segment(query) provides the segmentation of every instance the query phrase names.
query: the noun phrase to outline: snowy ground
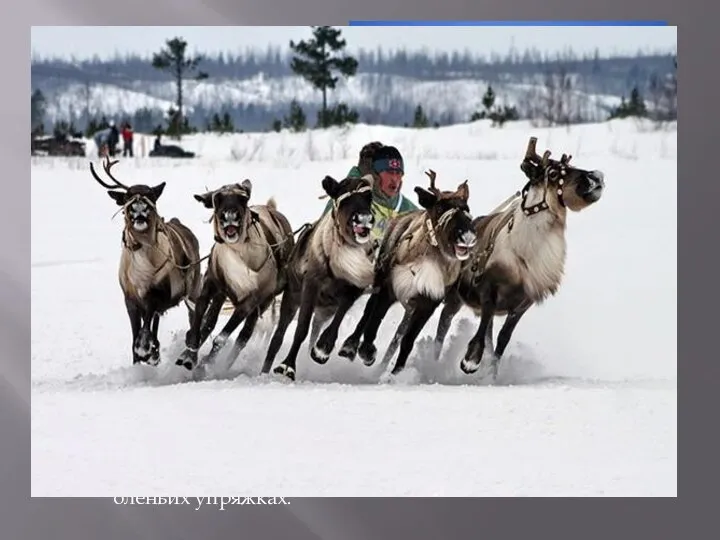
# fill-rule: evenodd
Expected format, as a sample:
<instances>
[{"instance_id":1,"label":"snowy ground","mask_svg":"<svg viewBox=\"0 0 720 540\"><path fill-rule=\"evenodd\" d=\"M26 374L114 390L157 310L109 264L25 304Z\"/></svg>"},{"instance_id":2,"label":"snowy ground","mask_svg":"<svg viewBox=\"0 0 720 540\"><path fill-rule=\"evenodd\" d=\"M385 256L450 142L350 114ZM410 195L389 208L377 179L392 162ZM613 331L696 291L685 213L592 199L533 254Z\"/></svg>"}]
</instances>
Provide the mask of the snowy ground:
<instances>
[{"instance_id":1,"label":"snowy ground","mask_svg":"<svg viewBox=\"0 0 720 540\"><path fill-rule=\"evenodd\" d=\"M118 207L90 177L87 160L34 159L32 171L32 496L253 495L311 496L536 495L677 496L676 300L676 232L677 132L654 132L629 121L607 124L548 130L517 124L498 131L480 123L420 131L362 126L332 133L198 136L182 143L202 156L194 162L128 158L116 166L118 177L132 183L168 183L158 207L166 217L178 216L195 230L206 254L212 241L207 212L191 195L228 182L252 178L256 203L274 195L295 228L316 217L322 208L320 180L327 173L342 177L365 142L376 139L399 145L407 161L405 192L412 196L412 185L426 185L425 169L438 171L438 184L452 186L469 178L472 210L479 215L495 206L524 183L518 166L529 135L539 136L538 148L571 153L578 165L606 172L607 194L597 206L569 218L566 278L560 293L541 307L533 308L518 326L495 387L479 376L462 375L457 362L477 322L466 314L456 324L440 365L428 360L420 342L400 380L385 382L377 371L333 356L326 366L313 364L305 346L298 360L298 381L293 385L257 376L268 336L260 333L232 367L222 363L203 381L192 381L169 361L156 368L131 365L129 327L117 280L121 218L110 219ZM179 307L161 321L163 360L173 360L186 327L186 312ZM379 338L387 343L401 312L393 308ZM341 340L356 320L363 305L357 305L342 328ZM423 339L433 334L437 316L426 326Z\"/></svg>"}]
</instances>

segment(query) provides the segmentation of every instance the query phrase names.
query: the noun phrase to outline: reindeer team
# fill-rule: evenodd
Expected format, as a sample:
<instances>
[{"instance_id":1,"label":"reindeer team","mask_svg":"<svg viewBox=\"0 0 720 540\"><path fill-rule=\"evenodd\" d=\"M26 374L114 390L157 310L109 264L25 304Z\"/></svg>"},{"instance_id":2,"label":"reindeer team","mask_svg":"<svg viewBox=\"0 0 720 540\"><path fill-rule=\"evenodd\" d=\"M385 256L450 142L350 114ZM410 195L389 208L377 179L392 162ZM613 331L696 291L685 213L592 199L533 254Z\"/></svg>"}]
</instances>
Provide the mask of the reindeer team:
<instances>
[{"instance_id":1,"label":"reindeer team","mask_svg":"<svg viewBox=\"0 0 720 540\"><path fill-rule=\"evenodd\" d=\"M133 363L157 364L160 360L159 323L165 312L185 302L189 314L184 350L174 363L191 371L204 362L212 362L241 323L245 323L231 347L235 359L252 336L259 318L280 298L280 310L261 371L269 374L291 322L298 317L288 352L272 372L295 381L298 353L309 336L310 357L318 364L325 364L335 349L344 317L365 293L370 293L360 320L338 350L338 355L352 361L358 354L367 367L376 363L376 338L388 310L399 302L405 313L381 362L388 365L399 348L392 374L402 371L423 328L442 305L435 337L435 357L438 361L453 318L466 305L479 319L478 329L468 344L459 368L470 375L486 362L496 376L498 364L520 319L532 306L555 294L561 285L565 263L567 210L579 212L599 201L605 185L602 172L573 167L567 154L554 161L549 150L538 156L535 138L531 138L520 167L526 179L523 189L487 215L472 218L468 182L461 182L453 191L436 188L436 173L429 170L430 189L414 188L420 209L392 218L378 245L373 242L373 174L337 180L327 175L320 184L332 203L331 211L295 232L272 198L264 204L252 205L252 181L225 185L193 198L210 211L214 243L208 256L201 258L197 236L175 217L166 221L157 208L166 183L155 186L121 184L109 171L115 163L106 158L103 170L113 183L102 181L91 164L90 171L124 213L119 279L130 321ZM200 360L197 353L215 328L224 302L231 302L233 313L213 341L209 354ZM496 316L507 316L493 345L493 322ZM209 259L204 275L200 263Z\"/></svg>"}]
</instances>

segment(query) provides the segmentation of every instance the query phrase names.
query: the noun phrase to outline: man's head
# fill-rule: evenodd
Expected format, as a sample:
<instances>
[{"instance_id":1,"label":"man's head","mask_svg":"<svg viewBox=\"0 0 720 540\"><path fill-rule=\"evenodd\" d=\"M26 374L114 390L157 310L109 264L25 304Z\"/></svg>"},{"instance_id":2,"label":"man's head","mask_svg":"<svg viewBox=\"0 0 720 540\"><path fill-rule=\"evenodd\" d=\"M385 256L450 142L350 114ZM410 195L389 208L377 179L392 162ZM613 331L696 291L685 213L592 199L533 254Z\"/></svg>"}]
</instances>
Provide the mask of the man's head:
<instances>
[{"instance_id":1,"label":"man's head","mask_svg":"<svg viewBox=\"0 0 720 540\"><path fill-rule=\"evenodd\" d=\"M377 183L378 188L385 196L390 197L396 196L401 190L404 171L404 165L402 157L398 149L392 146L382 146L375 151L373 157L373 169L377 176L379 181Z\"/></svg>"}]
</instances>

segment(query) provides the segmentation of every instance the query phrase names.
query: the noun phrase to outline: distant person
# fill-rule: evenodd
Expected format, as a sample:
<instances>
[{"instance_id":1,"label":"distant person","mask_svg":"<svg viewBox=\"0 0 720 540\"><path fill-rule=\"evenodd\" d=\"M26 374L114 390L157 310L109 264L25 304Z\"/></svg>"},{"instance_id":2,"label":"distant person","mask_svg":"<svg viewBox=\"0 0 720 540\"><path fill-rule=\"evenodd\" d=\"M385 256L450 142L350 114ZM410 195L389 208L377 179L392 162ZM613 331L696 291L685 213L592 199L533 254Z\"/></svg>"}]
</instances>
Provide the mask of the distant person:
<instances>
[{"instance_id":1,"label":"distant person","mask_svg":"<svg viewBox=\"0 0 720 540\"><path fill-rule=\"evenodd\" d=\"M111 122L109 127L98 131L94 134L93 139L96 145L99 157L104 157L108 155L112 157L116 154L116 148L119 141L119 132L113 121Z\"/></svg>"},{"instance_id":2,"label":"distant person","mask_svg":"<svg viewBox=\"0 0 720 540\"><path fill-rule=\"evenodd\" d=\"M133 151L133 130L131 125L129 122L125 122L122 127L122 131L121 132L123 140L123 157L127 156L132 157L134 156Z\"/></svg>"},{"instance_id":3,"label":"distant person","mask_svg":"<svg viewBox=\"0 0 720 540\"><path fill-rule=\"evenodd\" d=\"M397 148L393 146L386 146L376 141L366 144L360 151L358 165L352 167L347 176L356 178L369 174L373 176L373 198L372 209L375 220L375 224L372 233L373 239L378 240L382 237L389 220L399 215L418 210L417 206L403 195L401 191L404 174L404 165L402 156ZM329 201L324 210L323 215L332 208L332 201Z\"/></svg>"}]
</instances>

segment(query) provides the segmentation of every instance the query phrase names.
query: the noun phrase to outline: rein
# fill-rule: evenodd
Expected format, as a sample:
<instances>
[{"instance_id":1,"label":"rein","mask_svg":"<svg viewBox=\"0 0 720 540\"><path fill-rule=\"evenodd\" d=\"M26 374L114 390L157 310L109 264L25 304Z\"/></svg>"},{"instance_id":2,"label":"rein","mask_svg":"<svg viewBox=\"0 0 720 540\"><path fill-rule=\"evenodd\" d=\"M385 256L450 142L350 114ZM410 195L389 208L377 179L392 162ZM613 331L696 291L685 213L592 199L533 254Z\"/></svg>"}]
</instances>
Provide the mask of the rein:
<instances>
[{"instance_id":1,"label":"rein","mask_svg":"<svg viewBox=\"0 0 720 540\"><path fill-rule=\"evenodd\" d=\"M166 258L156 273L158 273L167 263L171 263L175 269L186 270L199 264L210 256L209 255L185 265L181 265L177 263L176 255L171 242L170 245L170 254L166 253L159 248L155 243L149 244L137 240L126 218L126 226L123 235L123 243L125 248L133 252L138 250L142 247L151 248ZM137 195L126 202L120 210L113 215L114 218L120 211L125 212L128 207L138 201L141 200L154 210L158 220L155 227L157 233L162 233L170 240L170 235L168 231L172 232L182 245L184 245L184 240L176 231L167 225L163 217L158 215L155 203L147 197L141 195Z\"/></svg>"},{"instance_id":2,"label":"rein","mask_svg":"<svg viewBox=\"0 0 720 540\"><path fill-rule=\"evenodd\" d=\"M562 161L559 165L548 167L544 173L542 181L545 185L542 201L529 207L526 205L531 186L539 184L531 179L526 183L521 192L516 193L488 215L509 210L508 205L515 201L520 195L520 208L525 216L535 215L543 211L549 211L549 205L546 200L549 189L554 188L558 197L558 201L562 207L566 206L563 198L564 186L564 178L567 174L567 167ZM488 245L473 258L470 269L473 276L473 284L477 284L485 269L486 264L494 250L496 238L507 225L510 232L514 223L514 212L507 212L497 223L489 236Z\"/></svg>"}]
</instances>

